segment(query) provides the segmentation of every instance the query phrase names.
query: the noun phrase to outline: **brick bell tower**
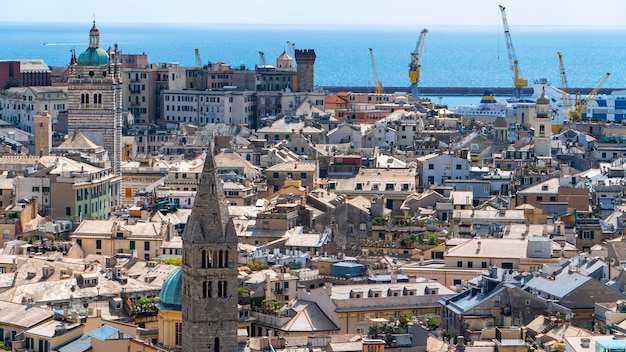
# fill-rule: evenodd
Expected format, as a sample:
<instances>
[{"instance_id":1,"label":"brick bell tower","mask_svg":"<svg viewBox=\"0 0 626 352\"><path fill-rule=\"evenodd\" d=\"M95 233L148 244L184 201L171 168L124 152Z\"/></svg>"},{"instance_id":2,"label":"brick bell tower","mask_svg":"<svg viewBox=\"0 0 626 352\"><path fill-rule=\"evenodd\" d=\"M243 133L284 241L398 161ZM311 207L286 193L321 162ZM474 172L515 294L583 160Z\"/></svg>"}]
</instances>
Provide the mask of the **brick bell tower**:
<instances>
[{"instance_id":1,"label":"brick bell tower","mask_svg":"<svg viewBox=\"0 0 626 352\"><path fill-rule=\"evenodd\" d=\"M237 284L237 237L233 223L230 219L221 181L217 176L212 143L206 157L194 206L182 236L183 252L182 278L183 282L182 311L182 351L187 352L205 351L214 352L238 351L237 339L238 305Z\"/></svg>"}]
</instances>

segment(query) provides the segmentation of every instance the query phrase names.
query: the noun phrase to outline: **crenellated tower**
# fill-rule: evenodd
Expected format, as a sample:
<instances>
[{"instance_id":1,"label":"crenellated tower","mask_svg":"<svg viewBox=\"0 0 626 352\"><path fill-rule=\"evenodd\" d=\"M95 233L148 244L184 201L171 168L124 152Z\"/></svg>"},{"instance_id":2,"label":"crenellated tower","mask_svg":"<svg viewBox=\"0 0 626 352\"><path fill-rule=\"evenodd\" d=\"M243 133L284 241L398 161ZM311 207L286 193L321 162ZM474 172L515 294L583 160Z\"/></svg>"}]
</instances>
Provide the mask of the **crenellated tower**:
<instances>
[{"instance_id":1,"label":"crenellated tower","mask_svg":"<svg viewBox=\"0 0 626 352\"><path fill-rule=\"evenodd\" d=\"M314 67L316 56L314 49L308 49L304 50L296 49L295 52L295 56L297 67L297 80L298 78L297 91L300 92L310 92L314 91Z\"/></svg>"}]
</instances>

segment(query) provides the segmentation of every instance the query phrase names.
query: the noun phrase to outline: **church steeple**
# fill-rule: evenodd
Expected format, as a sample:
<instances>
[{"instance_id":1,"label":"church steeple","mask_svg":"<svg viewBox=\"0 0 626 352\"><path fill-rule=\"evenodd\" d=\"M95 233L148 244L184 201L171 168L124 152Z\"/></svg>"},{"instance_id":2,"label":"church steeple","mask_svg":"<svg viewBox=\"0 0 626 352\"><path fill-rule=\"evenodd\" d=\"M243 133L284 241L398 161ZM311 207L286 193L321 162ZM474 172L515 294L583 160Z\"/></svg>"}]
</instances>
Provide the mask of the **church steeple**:
<instances>
[{"instance_id":1,"label":"church steeple","mask_svg":"<svg viewBox=\"0 0 626 352\"><path fill-rule=\"evenodd\" d=\"M238 320L237 301L237 260L238 256L237 237L233 222L229 217L228 210L222 185L218 175L211 145L208 149L193 208L182 236L183 254L182 276L183 280L182 318L182 352L201 351L222 352L237 351L237 324Z\"/></svg>"},{"instance_id":2,"label":"church steeple","mask_svg":"<svg viewBox=\"0 0 626 352\"><path fill-rule=\"evenodd\" d=\"M211 146L207 152L193 209L186 226L182 239L192 243L214 243L237 242L236 234L234 238L227 239L227 225L229 222L227 205L221 181L217 175L217 171L213 154L213 149Z\"/></svg>"}]
</instances>

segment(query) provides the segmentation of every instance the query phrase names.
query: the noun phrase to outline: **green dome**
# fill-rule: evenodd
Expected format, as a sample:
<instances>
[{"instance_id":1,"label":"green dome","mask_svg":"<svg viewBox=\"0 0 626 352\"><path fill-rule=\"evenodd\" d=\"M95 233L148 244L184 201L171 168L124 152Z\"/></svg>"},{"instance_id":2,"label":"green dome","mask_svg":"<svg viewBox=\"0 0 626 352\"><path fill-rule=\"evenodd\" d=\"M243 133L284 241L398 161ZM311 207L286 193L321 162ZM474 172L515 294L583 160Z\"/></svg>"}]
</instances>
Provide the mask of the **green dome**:
<instances>
[{"instance_id":1,"label":"green dome","mask_svg":"<svg viewBox=\"0 0 626 352\"><path fill-rule=\"evenodd\" d=\"M82 53L80 55L78 59L78 65L83 66L100 66L107 65L109 57L107 53L104 49L98 47L98 48L89 47Z\"/></svg>"},{"instance_id":2,"label":"green dome","mask_svg":"<svg viewBox=\"0 0 626 352\"><path fill-rule=\"evenodd\" d=\"M178 267L168 275L163 284L160 292L159 299L158 308L165 310L176 310L180 311L182 304L182 269Z\"/></svg>"}]
</instances>

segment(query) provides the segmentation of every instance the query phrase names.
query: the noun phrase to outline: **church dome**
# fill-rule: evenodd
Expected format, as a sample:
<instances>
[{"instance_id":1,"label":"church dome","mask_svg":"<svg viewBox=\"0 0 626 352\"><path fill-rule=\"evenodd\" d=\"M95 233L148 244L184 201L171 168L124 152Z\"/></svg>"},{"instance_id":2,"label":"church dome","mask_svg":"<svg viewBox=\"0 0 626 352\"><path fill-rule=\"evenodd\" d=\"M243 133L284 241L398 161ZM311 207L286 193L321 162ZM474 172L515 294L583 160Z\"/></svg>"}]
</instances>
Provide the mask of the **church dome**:
<instances>
[{"instance_id":1,"label":"church dome","mask_svg":"<svg viewBox=\"0 0 626 352\"><path fill-rule=\"evenodd\" d=\"M100 48L95 48L89 47L82 53L80 55L77 62L79 66L100 66L107 65L109 57L107 53L104 49Z\"/></svg>"},{"instance_id":2,"label":"church dome","mask_svg":"<svg viewBox=\"0 0 626 352\"><path fill-rule=\"evenodd\" d=\"M160 292L159 299L158 308L165 310L181 310L182 302L182 268L178 267L168 275L163 284Z\"/></svg>"},{"instance_id":3,"label":"church dome","mask_svg":"<svg viewBox=\"0 0 626 352\"><path fill-rule=\"evenodd\" d=\"M94 19L93 25L89 33L89 47L82 53L80 55L76 63L80 66L100 66L107 65L109 58L108 53L104 49L100 48L100 44L99 31L97 28Z\"/></svg>"},{"instance_id":4,"label":"church dome","mask_svg":"<svg viewBox=\"0 0 626 352\"><path fill-rule=\"evenodd\" d=\"M498 116L494 122L494 128L507 128L508 126L508 124L505 118L501 116Z\"/></svg>"}]
</instances>

